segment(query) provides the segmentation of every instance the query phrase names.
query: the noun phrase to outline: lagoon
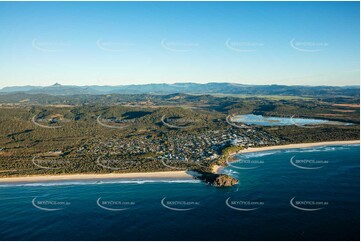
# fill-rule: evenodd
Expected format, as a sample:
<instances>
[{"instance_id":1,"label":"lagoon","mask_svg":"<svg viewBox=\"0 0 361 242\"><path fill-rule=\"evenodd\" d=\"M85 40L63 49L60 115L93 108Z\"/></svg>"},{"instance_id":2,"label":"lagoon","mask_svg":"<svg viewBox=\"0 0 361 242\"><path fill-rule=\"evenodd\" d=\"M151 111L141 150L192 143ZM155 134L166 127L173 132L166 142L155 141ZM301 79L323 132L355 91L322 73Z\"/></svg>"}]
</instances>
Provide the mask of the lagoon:
<instances>
[{"instance_id":1,"label":"lagoon","mask_svg":"<svg viewBox=\"0 0 361 242\"><path fill-rule=\"evenodd\" d=\"M243 123L247 125L273 126L282 126L297 125L297 126L314 125L328 124L337 125L351 125L345 123L327 120L321 119L308 119L304 118L284 117L268 117L260 115L248 114L246 115L237 115L232 117L230 121L237 123Z\"/></svg>"}]
</instances>

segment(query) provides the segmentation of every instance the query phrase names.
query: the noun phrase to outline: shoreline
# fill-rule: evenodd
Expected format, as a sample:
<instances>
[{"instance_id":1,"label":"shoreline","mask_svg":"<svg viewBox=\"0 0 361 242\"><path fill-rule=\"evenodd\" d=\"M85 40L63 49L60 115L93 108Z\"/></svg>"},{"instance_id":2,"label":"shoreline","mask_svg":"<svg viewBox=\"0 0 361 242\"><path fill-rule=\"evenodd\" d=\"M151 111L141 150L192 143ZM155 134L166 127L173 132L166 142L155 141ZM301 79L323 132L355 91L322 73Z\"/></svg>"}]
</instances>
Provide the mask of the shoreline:
<instances>
[{"instance_id":1,"label":"shoreline","mask_svg":"<svg viewBox=\"0 0 361 242\"><path fill-rule=\"evenodd\" d=\"M104 179L102 180L115 179L194 179L194 177L186 171L161 171L159 172L148 172L126 173L115 173L93 174L72 174L50 175L35 175L12 177L6 177L0 178L0 184L7 183L26 183L47 182L72 181L85 180L83 181L95 180ZM271 150L290 149L305 148L321 146L334 145L360 144L360 140L352 140L350 141L333 141L325 142L303 143L283 145L270 146L258 147L254 147L241 150L235 153L229 154L229 157L244 153L258 152ZM212 173L216 174L220 174L220 170L226 166L213 165L212 169Z\"/></svg>"},{"instance_id":2,"label":"shoreline","mask_svg":"<svg viewBox=\"0 0 361 242\"><path fill-rule=\"evenodd\" d=\"M360 140L350 140L348 141L330 141L322 142L302 143L293 144L281 145L270 146L258 147L253 147L238 151L238 152L230 154L229 155L228 157L232 157L238 154L249 153L259 152L272 150L293 149L302 148L306 148L322 146L339 145L356 144L360 144ZM220 170L226 166L213 165L212 169L213 173L219 174Z\"/></svg>"},{"instance_id":3,"label":"shoreline","mask_svg":"<svg viewBox=\"0 0 361 242\"><path fill-rule=\"evenodd\" d=\"M187 171L164 171L160 172L150 172L128 173L116 173L94 174L74 174L52 175L34 175L14 177L8 177L0 178L0 184L5 183L24 183L28 182L30 183L43 182L76 181L80 180L86 181L97 180L101 179L105 180L112 179L194 179L192 175L188 174Z\"/></svg>"},{"instance_id":4,"label":"shoreline","mask_svg":"<svg viewBox=\"0 0 361 242\"><path fill-rule=\"evenodd\" d=\"M294 144L280 145L273 146L257 147L253 147L243 150L236 154L244 153L249 153L265 151L271 150L290 149L305 148L321 146L339 145L356 144L360 144L360 140L352 140L348 141L331 141L323 142L303 143ZM231 154L234 155L236 155L235 154Z\"/></svg>"}]
</instances>

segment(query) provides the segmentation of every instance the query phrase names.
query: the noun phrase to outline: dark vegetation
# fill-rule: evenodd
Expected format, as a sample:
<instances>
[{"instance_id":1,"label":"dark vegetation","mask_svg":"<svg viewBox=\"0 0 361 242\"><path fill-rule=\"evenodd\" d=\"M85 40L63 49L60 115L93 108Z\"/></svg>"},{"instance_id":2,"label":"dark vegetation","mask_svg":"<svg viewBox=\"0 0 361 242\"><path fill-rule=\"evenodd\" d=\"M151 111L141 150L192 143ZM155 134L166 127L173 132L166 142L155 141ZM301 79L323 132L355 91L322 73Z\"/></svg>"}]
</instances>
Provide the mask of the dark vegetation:
<instances>
[{"instance_id":1,"label":"dark vegetation","mask_svg":"<svg viewBox=\"0 0 361 242\"><path fill-rule=\"evenodd\" d=\"M220 132L240 134L246 134L246 130L238 129L227 124L226 117L230 114L259 114L267 116L290 117L294 115L300 117L324 119L351 123L354 125L323 125L319 127L309 128L293 126L273 127L249 127L255 132L267 137L273 137L281 144L341 140L359 140L359 122L360 113L358 96L328 96L304 99L299 97L280 99L261 97L245 97L225 96L174 94L161 95L139 94L124 94L55 96L43 94L13 93L0 95L0 176L17 176L33 174L96 173L175 170L174 167L200 170L206 172L214 161L205 159L195 162L183 158L183 146L193 137L213 136ZM223 145L219 147L213 147L221 160L225 152L231 152L244 148L241 146ZM168 153L170 157L180 156L172 161L161 161ZM196 145L187 147L190 153L200 147ZM116 128L108 128L99 124L97 120L99 116L102 123ZM165 125L162 121L163 116L170 126ZM201 144L204 138L199 138ZM37 124L32 123L33 118ZM274 143L262 144L269 145Z\"/></svg>"}]
</instances>

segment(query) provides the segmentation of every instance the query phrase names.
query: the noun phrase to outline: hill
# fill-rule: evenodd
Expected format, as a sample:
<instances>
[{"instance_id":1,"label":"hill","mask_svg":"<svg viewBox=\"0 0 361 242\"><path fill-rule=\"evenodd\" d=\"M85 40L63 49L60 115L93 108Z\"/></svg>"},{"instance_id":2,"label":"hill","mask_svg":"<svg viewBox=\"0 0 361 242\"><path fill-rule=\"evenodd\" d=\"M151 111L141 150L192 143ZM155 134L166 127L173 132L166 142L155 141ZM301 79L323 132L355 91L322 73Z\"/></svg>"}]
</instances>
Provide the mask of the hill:
<instances>
[{"instance_id":1,"label":"hill","mask_svg":"<svg viewBox=\"0 0 361 242\"><path fill-rule=\"evenodd\" d=\"M205 84L191 83L159 84L128 85L112 86L85 86L63 85L57 83L53 85L44 87L38 86L25 86L7 87L0 89L0 93L7 93L22 92L30 94L70 95L83 94L97 95L102 94L171 94L175 93L198 94L221 94L244 95L273 95L296 96L355 96L359 97L360 90L360 86L300 86L272 85L248 85L229 83L209 83Z\"/></svg>"}]
</instances>

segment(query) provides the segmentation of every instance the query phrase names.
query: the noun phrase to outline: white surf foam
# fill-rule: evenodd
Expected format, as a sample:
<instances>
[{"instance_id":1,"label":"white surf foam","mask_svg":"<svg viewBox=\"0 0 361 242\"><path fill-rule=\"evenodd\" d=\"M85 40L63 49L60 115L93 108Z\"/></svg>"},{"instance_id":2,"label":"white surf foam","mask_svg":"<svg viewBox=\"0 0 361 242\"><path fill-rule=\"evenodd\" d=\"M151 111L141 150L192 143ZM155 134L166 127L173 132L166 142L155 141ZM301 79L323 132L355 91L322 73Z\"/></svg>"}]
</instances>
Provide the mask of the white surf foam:
<instances>
[{"instance_id":1,"label":"white surf foam","mask_svg":"<svg viewBox=\"0 0 361 242\"><path fill-rule=\"evenodd\" d=\"M200 181L195 179L180 179L172 180L152 179L149 179L145 180L105 180L77 181L70 181L62 182L64 181L54 182L45 182L23 183L14 183L0 184L0 187L24 187L45 186L60 186L81 185L93 185L114 184L136 184L157 183L200 183Z\"/></svg>"}]
</instances>

